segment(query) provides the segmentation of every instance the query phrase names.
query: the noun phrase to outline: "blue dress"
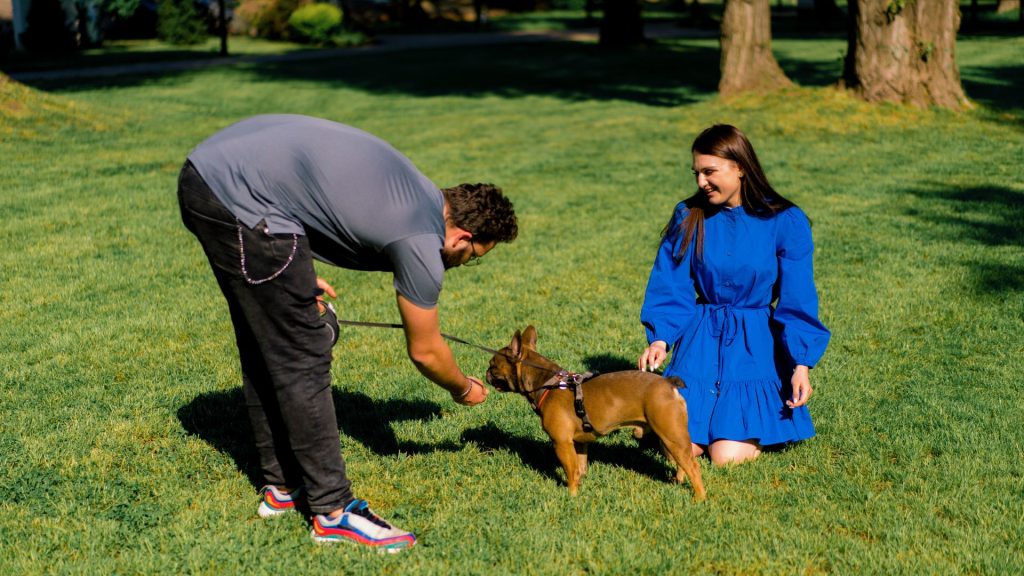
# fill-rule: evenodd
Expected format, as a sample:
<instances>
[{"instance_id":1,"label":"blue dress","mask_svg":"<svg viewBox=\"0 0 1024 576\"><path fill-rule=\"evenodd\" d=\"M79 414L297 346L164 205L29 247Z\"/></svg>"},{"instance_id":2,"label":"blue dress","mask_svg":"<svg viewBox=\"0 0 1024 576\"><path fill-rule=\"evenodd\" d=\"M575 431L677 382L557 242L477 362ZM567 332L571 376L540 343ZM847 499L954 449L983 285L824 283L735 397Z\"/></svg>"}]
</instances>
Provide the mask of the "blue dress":
<instances>
[{"instance_id":1,"label":"blue dress","mask_svg":"<svg viewBox=\"0 0 1024 576\"><path fill-rule=\"evenodd\" d=\"M800 441L815 435L807 406L791 409L784 404L792 395L790 379L795 364L813 367L824 353L830 334L818 318L818 299L813 279L813 245L809 221L801 210L795 206L767 218L756 217L743 207L706 210L703 260L694 257L694 240L681 252L682 237L676 230L689 210L681 202L676 208L667 237L662 241L648 282L641 317L649 342L661 340L669 344L673 352L664 373L680 377L687 386L679 390L687 403L691 441L705 446L717 440L755 441L764 446Z\"/></svg>"}]
</instances>

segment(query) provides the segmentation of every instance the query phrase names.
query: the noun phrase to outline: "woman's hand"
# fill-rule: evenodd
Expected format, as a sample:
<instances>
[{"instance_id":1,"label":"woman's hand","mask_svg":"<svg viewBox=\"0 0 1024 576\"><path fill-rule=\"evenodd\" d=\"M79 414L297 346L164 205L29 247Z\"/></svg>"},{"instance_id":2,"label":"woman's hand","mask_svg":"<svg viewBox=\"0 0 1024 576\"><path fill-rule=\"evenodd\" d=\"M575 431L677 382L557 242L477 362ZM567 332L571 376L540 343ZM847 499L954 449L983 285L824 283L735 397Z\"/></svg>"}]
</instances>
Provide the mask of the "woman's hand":
<instances>
[{"instance_id":1,"label":"woman's hand","mask_svg":"<svg viewBox=\"0 0 1024 576\"><path fill-rule=\"evenodd\" d=\"M806 405L813 391L809 379L809 367L804 365L798 365L795 369L791 380L792 388L792 399L786 401L786 405L790 408L794 408Z\"/></svg>"},{"instance_id":2,"label":"woman's hand","mask_svg":"<svg viewBox=\"0 0 1024 576\"><path fill-rule=\"evenodd\" d=\"M651 372L660 367L667 355L667 343L659 340L652 343L644 351L639 358L638 363L638 369L644 371L650 368Z\"/></svg>"}]
</instances>

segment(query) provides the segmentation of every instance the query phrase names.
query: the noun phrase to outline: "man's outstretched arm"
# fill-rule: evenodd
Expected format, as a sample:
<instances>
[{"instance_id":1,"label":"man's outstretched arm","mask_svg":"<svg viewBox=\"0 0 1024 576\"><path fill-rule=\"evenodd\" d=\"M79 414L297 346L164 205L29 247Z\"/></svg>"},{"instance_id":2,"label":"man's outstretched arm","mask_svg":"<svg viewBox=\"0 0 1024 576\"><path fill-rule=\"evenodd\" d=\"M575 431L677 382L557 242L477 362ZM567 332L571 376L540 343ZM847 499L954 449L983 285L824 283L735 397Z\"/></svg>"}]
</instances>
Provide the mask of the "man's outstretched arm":
<instances>
[{"instance_id":1,"label":"man's outstretched arm","mask_svg":"<svg viewBox=\"0 0 1024 576\"><path fill-rule=\"evenodd\" d=\"M466 405L475 405L483 402L489 392L478 379L465 376L458 366L449 347L441 335L438 308L426 309L417 306L400 294L396 293L398 306L402 321L406 338L408 355L421 374L448 391L458 403Z\"/></svg>"}]
</instances>

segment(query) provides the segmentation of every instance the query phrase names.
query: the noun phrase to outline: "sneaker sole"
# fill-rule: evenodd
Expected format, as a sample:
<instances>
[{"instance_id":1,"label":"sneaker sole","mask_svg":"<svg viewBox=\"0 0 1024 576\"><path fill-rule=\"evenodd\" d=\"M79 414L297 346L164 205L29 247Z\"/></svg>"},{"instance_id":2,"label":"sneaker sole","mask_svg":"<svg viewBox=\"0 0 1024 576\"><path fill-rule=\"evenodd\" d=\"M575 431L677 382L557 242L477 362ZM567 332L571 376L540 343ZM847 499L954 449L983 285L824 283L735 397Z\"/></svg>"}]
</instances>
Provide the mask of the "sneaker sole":
<instances>
[{"instance_id":1,"label":"sneaker sole","mask_svg":"<svg viewBox=\"0 0 1024 576\"><path fill-rule=\"evenodd\" d=\"M415 541L402 540L389 545L377 545L365 543L354 539L341 536L323 536L316 534L315 530L311 530L310 535L315 542L323 544L330 544L342 542L371 549L379 553L384 553L395 554L410 549L415 545Z\"/></svg>"},{"instance_id":2,"label":"sneaker sole","mask_svg":"<svg viewBox=\"0 0 1024 576\"><path fill-rule=\"evenodd\" d=\"M295 510L295 508L293 507L277 509L271 507L264 502L261 502L257 512L259 517L264 519L269 518L277 517L279 516Z\"/></svg>"}]
</instances>

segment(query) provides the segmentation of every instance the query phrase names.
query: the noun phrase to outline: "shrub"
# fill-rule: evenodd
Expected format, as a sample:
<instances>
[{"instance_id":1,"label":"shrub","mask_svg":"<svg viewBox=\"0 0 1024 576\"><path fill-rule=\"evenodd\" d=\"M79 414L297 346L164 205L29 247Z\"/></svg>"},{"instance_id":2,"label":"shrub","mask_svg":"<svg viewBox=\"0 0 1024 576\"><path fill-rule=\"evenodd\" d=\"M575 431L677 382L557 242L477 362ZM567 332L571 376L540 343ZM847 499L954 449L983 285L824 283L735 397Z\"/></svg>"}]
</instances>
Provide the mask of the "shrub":
<instances>
[{"instance_id":1,"label":"shrub","mask_svg":"<svg viewBox=\"0 0 1024 576\"><path fill-rule=\"evenodd\" d=\"M370 43L370 38L364 33L357 31L340 30L331 36L329 44L333 46L344 47L361 46Z\"/></svg>"},{"instance_id":2,"label":"shrub","mask_svg":"<svg viewBox=\"0 0 1024 576\"><path fill-rule=\"evenodd\" d=\"M102 14L102 26L104 38L113 39L131 39L154 38L158 36L158 17L159 3L152 0L99 0Z\"/></svg>"},{"instance_id":3,"label":"shrub","mask_svg":"<svg viewBox=\"0 0 1024 576\"><path fill-rule=\"evenodd\" d=\"M158 36L164 41L177 45L193 45L205 41L209 35L203 12L198 9L192 0L160 0L158 11Z\"/></svg>"},{"instance_id":4,"label":"shrub","mask_svg":"<svg viewBox=\"0 0 1024 576\"><path fill-rule=\"evenodd\" d=\"M292 29L300 39L318 45L325 45L332 44L332 38L341 31L343 15L342 10L335 5L323 3L307 4L299 8L289 17L288 22Z\"/></svg>"},{"instance_id":5,"label":"shrub","mask_svg":"<svg viewBox=\"0 0 1024 576\"><path fill-rule=\"evenodd\" d=\"M237 32L251 36L272 39L287 39L290 31L288 20L292 13L300 6L308 2L308 0L242 0L235 11L235 18L231 27Z\"/></svg>"}]
</instances>

